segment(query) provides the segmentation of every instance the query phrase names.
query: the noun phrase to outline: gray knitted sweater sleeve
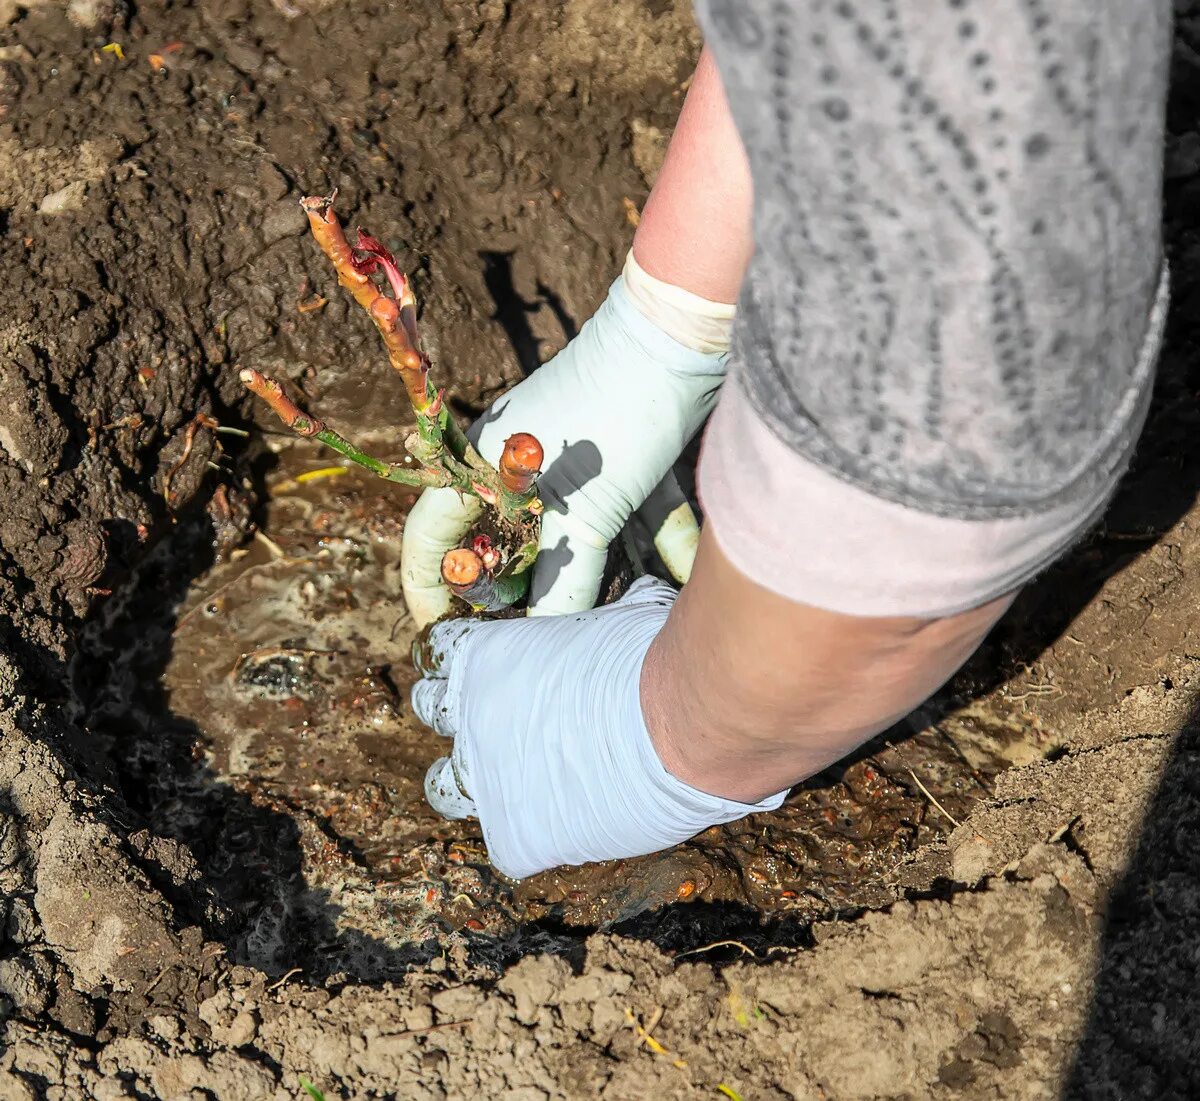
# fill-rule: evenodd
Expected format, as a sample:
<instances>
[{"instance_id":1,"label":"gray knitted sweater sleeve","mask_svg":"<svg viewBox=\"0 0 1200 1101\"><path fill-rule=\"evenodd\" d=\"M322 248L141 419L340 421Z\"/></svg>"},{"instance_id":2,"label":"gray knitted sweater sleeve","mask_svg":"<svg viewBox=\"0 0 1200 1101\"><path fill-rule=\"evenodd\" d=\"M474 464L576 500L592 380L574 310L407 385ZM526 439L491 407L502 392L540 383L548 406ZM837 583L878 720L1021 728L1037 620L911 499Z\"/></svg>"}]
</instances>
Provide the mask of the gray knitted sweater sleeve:
<instances>
[{"instance_id":1,"label":"gray knitted sweater sleeve","mask_svg":"<svg viewBox=\"0 0 1200 1101\"><path fill-rule=\"evenodd\" d=\"M1149 322L1161 281L1160 183L1171 9L1166 0L698 0L698 15L718 64L753 171L756 251L741 296L734 337L734 370L759 417L789 448L872 494L928 513L970 519L1030 515L1097 492L1126 463L1144 418L1156 352Z\"/></svg>"}]
</instances>

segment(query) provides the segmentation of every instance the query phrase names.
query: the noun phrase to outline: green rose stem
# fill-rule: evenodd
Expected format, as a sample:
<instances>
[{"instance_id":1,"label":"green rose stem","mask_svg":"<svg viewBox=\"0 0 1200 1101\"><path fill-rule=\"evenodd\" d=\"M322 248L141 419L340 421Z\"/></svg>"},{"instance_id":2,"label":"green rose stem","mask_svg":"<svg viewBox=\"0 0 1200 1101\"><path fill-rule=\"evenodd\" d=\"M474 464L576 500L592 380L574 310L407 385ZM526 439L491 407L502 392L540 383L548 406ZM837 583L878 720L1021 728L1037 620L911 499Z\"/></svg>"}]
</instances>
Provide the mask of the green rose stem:
<instances>
[{"instance_id":1,"label":"green rose stem","mask_svg":"<svg viewBox=\"0 0 1200 1101\"><path fill-rule=\"evenodd\" d=\"M352 462L365 468L385 480L417 488L447 486L452 484L449 474L443 470L406 468L402 464L384 462L366 453L340 435L327 428L322 421L305 412L285 394L277 381L253 369L243 369L239 375L240 381L253 393L264 401L286 426L302 437L317 439Z\"/></svg>"}]
</instances>

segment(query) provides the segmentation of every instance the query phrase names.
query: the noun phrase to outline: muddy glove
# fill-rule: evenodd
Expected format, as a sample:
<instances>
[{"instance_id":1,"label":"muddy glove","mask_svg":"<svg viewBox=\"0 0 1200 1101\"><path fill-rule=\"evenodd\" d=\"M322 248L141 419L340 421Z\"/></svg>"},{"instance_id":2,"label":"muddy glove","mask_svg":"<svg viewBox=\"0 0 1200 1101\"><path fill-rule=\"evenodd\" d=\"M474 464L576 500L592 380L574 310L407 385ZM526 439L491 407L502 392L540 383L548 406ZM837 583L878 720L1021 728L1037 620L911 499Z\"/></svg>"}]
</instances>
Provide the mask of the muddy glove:
<instances>
[{"instance_id":1,"label":"muddy glove","mask_svg":"<svg viewBox=\"0 0 1200 1101\"><path fill-rule=\"evenodd\" d=\"M647 275L631 255L603 305L564 350L496 402L469 433L484 458L496 464L507 437L519 431L535 434L546 452L538 490L547 508L542 518L541 549L531 583L530 614L559 614L588 609L595 604L610 542L668 471L711 410L724 377L734 306L713 303ZM406 602L419 627L452 612L452 599L439 574L443 553L459 544L479 514L481 503L452 489L430 489L422 495L407 520L403 539L402 578Z\"/></svg>"},{"instance_id":2,"label":"muddy glove","mask_svg":"<svg viewBox=\"0 0 1200 1101\"><path fill-rule=\"evenodd\" d=\"M673 777L661 764L643 720L639 695L640 672L647 650L666 620L676 592L666 583L643 577L619 602L595 610L559 617L494 621L450 620L433 628L412 699L415 714L439 733L454 739L452 756L438 760L426 774L426 795L433 808L448 818L479 817L492 863L500 872L517 879L554 866L647 854L681 842L709 826L780 806L786 791L752 806L706 794Z\"/></svg>"}]
</instances>

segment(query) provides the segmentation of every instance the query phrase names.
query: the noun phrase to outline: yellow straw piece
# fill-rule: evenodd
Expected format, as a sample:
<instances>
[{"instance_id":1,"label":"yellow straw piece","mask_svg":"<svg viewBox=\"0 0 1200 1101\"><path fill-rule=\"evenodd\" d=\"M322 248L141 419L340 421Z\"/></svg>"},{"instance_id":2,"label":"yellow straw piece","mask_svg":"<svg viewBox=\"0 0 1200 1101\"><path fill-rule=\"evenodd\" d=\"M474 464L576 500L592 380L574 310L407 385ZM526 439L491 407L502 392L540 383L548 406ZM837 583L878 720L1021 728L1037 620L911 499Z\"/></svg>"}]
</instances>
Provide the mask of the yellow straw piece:
<instances>
[{"instance_id":1,"label":"yellow straw piece","mask_svg":"<svg viewBox=\"0 0 1200 1101\"><path fill-rule=\"evenodd\" d=\"M743 1101L741 1095L731 1087L722 1083L717 1085L717 1090L729 1098L733 1101Z\"/></svg>"},{"instance_id":2,"label":"yellow straw piece","mask_svg":"<svg viewBox=\"0 0 1200 1101\"><path fill-rule=\"evenodd\" d=\"M632 1027L639 1040L644 1043L653 1053L668 1058L677 1069L683 1070L687 1065L685 1060L676 1058L639 1023L631 1008L627 1007L625 1011L626 1018Z\"/></svg>"},{"instance_id":3,"label":"yellow straw piece","mask_svg":"<svg viewBox=\"0 0 1200 1101\"><path fill-rule=\"evenodd\" d=\"M348 473L348 467L337 465L317 469L299 474L294 479L297 483L302 484L330 477L336 477Z\"/></svg>"},{"instance_id":4,"label":"yellow straw piece","mask_svg":"<svg viewBox=\"0 0 1200 1101\"><path fill-rule=\"evenodd\" d=\"M116 42L110 42L101 48L102 52L110 53L116 56L119 61L125 61L125 55L122 46Z\"/></svg>"}]
</instances>

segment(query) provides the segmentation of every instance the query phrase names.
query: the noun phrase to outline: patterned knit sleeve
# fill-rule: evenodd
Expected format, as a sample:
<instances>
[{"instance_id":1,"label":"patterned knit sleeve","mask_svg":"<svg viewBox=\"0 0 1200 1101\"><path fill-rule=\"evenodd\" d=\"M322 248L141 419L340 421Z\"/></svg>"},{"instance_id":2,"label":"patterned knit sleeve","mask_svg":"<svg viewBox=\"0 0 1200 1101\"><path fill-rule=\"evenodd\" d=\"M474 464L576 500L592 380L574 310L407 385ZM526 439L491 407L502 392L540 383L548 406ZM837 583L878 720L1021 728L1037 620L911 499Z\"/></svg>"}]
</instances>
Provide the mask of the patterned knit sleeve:
<instances>
[{"instance_id":1,"label":"patterned knit sleeve","mask_svg":"<svg viewBox=\"0 0 1200 1101\"><path fill-rule=\"evenodd\" d=\"M696 6L749 158L754 184L755 254L739 300L728 401L744 402L737 423L754 425L790 474L771 473L772 493L795 494L808 470L874 509L880 501L934 519L978 522L1023 521L1042 551L1004 568L1005 579L1021 582L1096 514L1128 463L1149 403L1166 292L1160 228L1162 146L1171 24L1170 0L809 0L701 0ZM790 498L783 511L803 515L806 501ZM963 589L973 600L987 586Z\"/></svg>"}]
</instances>

